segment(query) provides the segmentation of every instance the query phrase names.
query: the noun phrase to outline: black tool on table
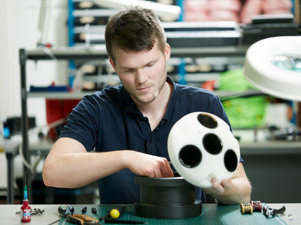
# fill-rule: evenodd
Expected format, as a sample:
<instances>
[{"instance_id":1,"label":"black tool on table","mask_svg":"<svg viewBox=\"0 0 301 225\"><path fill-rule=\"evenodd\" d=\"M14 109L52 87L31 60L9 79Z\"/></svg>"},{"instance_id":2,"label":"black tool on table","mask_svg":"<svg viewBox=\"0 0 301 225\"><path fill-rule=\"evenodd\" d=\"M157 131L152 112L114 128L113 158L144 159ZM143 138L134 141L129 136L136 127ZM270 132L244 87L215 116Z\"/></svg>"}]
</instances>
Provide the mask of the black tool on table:
<instances>
[{"instance_id":1,"label":"black tool on table","mask_svg":"<svg viewBox=\"0 0 301 225\"><path fill-rule=\"evenodd\" d=\"M97 209L94 207L92 207L91 210L91 212L97 216L99 219L100 217L97 212Z\"/></svg>"},{"instance_id":2,"label":"black tool on table","mask_svg":"<svg viewBox=\"0 0 301 225\"><path fill-rule=\"evenodd\" d=\"M65 218L67 222L75 224L83 225L87 225L98 224L99 220L88 216L83 214L73 214L74 212L74 208L71 206L69 205L65 207L59 206L58 211L61 217ZM60 221L60 219L58 220L53 222L48 225L51 225Z\"/></svg>"},{"instance_id":3,"label":"black tool on table","mask_svg":"<svg viewBox=\"0 0 301 225\"><path fill-rule=\"evenodd\" d=\"M72 215L74 211L74 208L72 206L68 205L68 207L67 205L64 209L63 206L59 206L58 211L61 217L66 218L67 215ZM60 219L57 220L47 225L52 225L60 221Z\"/></svg>"},{"instance_id":4,"label":"black tool on table","mask_svg":"<svg viewBox=\"0 0 301 225\"><path fill-rule=\"evenodd\" d=\"M74 208L72 206L68 205L64 208L61 206L59 206L58 211L61 216L65 218L67 215L72 215L74 212Z\"/></svg>"},{"instance_id":5,"label":"black tool on table","mask_svg":"<svg viewBox=\"0 0 301 225\"><path fill-rule=\"evenodd\" d=\"M87 207L83 207L82 210L82 212L83 214L87 212Z\"/></svg>"},{"instance_id":6,"label":"black tool on table","mask_svg":"<svg viewBox=\"0 0 301 225\"><path fill-rule=\"evenodd\" d=\"M262 209L263 214L268 218L274 217L275 215L279 214L283 214L285 212L286 208L287 207L283 206L282 207L278 209L270 208L269 205L264 205Z\"/></svg>"},{"instance_id":7,"label":"black tool on table","mask_svg":"<svg viewBox=\"0 0 301 225\"><path fill-rule=\"evenodd\" d=\"M74 212L74 208L71 206L69 205L65 208L64 209L61 205L58 209L59 213L62 217L66 218L66 221L74 224L85 225L96 224L98 223L98 219L93 218L83 214L73 214Z\"/></svg>"},{"instance_id":8,"label":"black tool on table","mask_svg":"<svg viewBox=\"0 0 301 225\"><path fill-rule=\"evenodd\" d=\"M105 223L112 224L144 224L147 222L132 220L116 220L124 213L125 207L116 207L109 210L105 216L98 219L93 218L89 216L82 214L73 214L74 212L74 208L69 205L65 207L65 208L61 206L57 209L61 217L65 218L67 222L75 224L84 225L92 225L99 224L99 220ZM92 213L99 217L97 213L97 209L95 207L91 208ZM82 210L82 213L85 213L87 209L85 206ZM48 225L51 225L60 221L60 219L58 220L53 222Z\"/></svg>"}]
</instances>

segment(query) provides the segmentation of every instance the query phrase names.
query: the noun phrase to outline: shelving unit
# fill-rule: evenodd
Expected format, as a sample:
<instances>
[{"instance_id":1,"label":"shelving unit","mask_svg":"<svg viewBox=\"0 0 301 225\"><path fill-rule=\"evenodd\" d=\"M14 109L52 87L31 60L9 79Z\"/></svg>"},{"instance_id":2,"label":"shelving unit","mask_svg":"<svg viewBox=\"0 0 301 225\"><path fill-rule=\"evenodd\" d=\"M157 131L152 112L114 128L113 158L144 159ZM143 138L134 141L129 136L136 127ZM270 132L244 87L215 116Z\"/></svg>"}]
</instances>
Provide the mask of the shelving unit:
<instances>
[{"instance_id":1,"label":"shelving unit","mask_svg":"<svg viewBox=\"0 0 301 225\"><path fill-rule=\"evenodd\" d=\"M77 46L90 45L94 46L100 44L104 44L104 32L105 26L110 16L120 11L116 9L105 8L98 5L92 1L86 0L68 0L68 9L69 13L68 20L69 46ZM181 5L183 0L173 0L169 1L162 1L167 4L176 5ZM158 0L148 0L154 2L163 2ZM163 21L167 20L164 18L159 18ZM92 41L91 43L90 38Z\"/></svg>"},{"instance_id":2,"label":"shelving unit","mask_svg":"<svg viewBox=\"0 0 301 225\"><path fill-rule=\"evenodd\" d=\"M21 119L22 129L22 147L24 156L26 160L29 160L29 146L28 130L29 125L27 120L28 116L27 111L28 108L27 103L28 98L66 99L80 99L85 95L93 92L55 92L51 93L39 92L31 93L26 89L27 83L26 79L27 75L26 70L26 64L28 60L36 61L43 60L65 60L70 62L70 68L75 69L84 62L107 59L107 54L102 41L92 46L93 43L87 41L76 42L76 37L78 37L88 29L92 33L87 36L92 35L95 30L103 32L105 27L105 24L100 24L86 23L80 26L77 26L78 17L86 16L86 17L99 15L100 13L107 16L116 12L117 10L103 9L93 6L91 10L80 10L74 6L84 1L78 0L68 0L69 5L68 32L69 47L56 49L56 48L45 51L41 48L33 49L29 50L25 49L20 49L20 56L19 54L20 64L21 92L21 111L22 115ZM229 60L230 64L232 59L238 58L243 61L245 53L248 47L240 44L233 46L218 47L214 46L208 47L202 46L204 47L180 48L172 47L171 52L171 57L182 59L188 58L193 59L204 59L203 63L218 62L219 58L223 57ZM185 74L185 81L188 82L195 80L202 82L203 80L217 77L219 73L192 73L190 74ZM249 92L215 92L219 97L240 96L251 94L260 94L260 91L251 91ZM31 172L25 167L26 178L29 178ZM100 79L100 75L96 78L89 77L88 79ZM241 63L234 60L236 64ZM174 76L180 76L180 73ZM301 123L299 120L299 127ZM181 76L177 79L180 80ZM31 185L29 181L28 185Z\"/></svg>"},{"instance_id":3,"label":"shelving unit","mask_svg":"<svg viewBox=\"0 0 301 225\"><path fill-rule=\"evenodd\" d=\"M107 54L104 46L95 47L95 48L73 47L53 49L49 49L46 51L40 48L31 50L20 49L19 54L20 69L21 89L21 111L22 115L21 119L22 131L22 144L23 154L26 160L29 160L29 143L28 130L29 126L27 118L28 118L27 109L27 97L43 97L51 99L76 99L81 98L89 92L76 92L72 93L66 92L54 92L50 93L40 92L28 93L26 79L27 75L26 70L26 64L28 60L38 61L39 60L101 60L107 59ZM173 48L171 52L171 57L195 57L199 58L204 57L219 57L223 56L228 57L236 57L238 56L243 57L247 48L247 47L239 46L241 47L221 47L217 48L213 47L203 48ZM237 93L219 92L219 96L234 95L241 95L245 93ZM30 171L25 167L25 177L30 180ZM28 182L29 189L31 184Z\"/></svg>"},{"instance_id":4,"label":"shelving unit","mask_svg":"<svg viewBox=\"0 0 301 225\"><path fill-rule=\"evenodd\" d=\"M95 91L85 92L50 92L52 93L39 92L29 93L26 87L26 61L31 60L35 61L42 60L64 60L69 61L69 67L70 71L74 71L85 63L96 61L106 62L107 58L104 42L104 33L106 21L110 15L114 14L118 10L106 9L102 8L94 4L81 8L80 4L90 1L86 0L68 0L68 33L69 47L48 49L39 48L30 50L20 49L19 55L21 78L21 110L22 116L21 120L22 128L22 148L25 159L29 160L29 152L27 102L28 98L66 99L80 99L85 95ZM197 82L201 83L205 80L216 79L221 71L218 72L186 73L185 68L186 65L198 63L203 64L209 64L226 65L230 64L237 65L242 65L248 46L241 44L240 39L236 44L224 46L205 45L197 47L179 47L171 46L171 58L179 62L170 62L178 67L173 72L168 74L175 77L174 81L179 81L183 83L190 82ZM225 91L214 92L220 97L228 97L261 94L261 91L253 91L244 92L223 92ZM101 82L107 74L98 71L96 74L89 74L85 79L95 82ZM30 177L30 172L25 168L26 178ZM173 1L173 4L183 4L183 1ZM73 74L69 74L69 84L71 84ZM91 40L98 40L96 43Z\"/></svg>"},{"instance_id":5,"label":"shelving unit","mask_svg":"<svg viewBox=\"0 0 301 225\"><path fill-rule=\"evenodd\" d=\"M52 92L54 93L46 92L30 92L27 94L29 98L39 98L56 99L80 99L84 97L85 95L93 93L94 92Z\"/></svg>"},{"instance_id":6,"label":"shelving unit","mask_svg":"<svg viewBox=\"0 0 301 225\"><path fill-rule=\"evenodd\" d=\"M26 69L26 64L28 60L32 60L36 61L41 60L85 60L102 59L106 59L106 52L104 47L95 49L79 48L72 48L48 49L46 52L44 48L39 48L31 50L21 49L19 51L20 75L21 83L21 117L22 139L22 149L25 160L29 161L30 157L29 146L29 138L28 134L29 126L27 118L28 118L27 109L27 101L28 97L44 97L50 99L81 99L84 95L89 93L83 92L76 92L72 93L66 92L40 92L28 93L26 80L27 76ZM31 182L26 182L27 180L31 181L31 173L26 166L24 168L24 183L27 183L28 189L31 190L32 186ZM29 199L32 199L31 193L29 190Z\"/></svg>"},{"instance_id":7,"label":"shelving unit","mask_svg":"<svg viewBox=\"0 0 301 225\"><path fill-rule=\"evenodd\" d=\"M102 45L106 42L104 41L105 26L110 16L118 12L120 10L101 7L92 1L86 0L68 0L68 33L69 47L97 47ZM88 71L82 68L83 74L83 81L86 83L94 84L94 89L99 89L102 85L106 86L107 84L106 75L112 75L108 71L116 75L111 66L108 62L100 66L92 63L75 60L71 60L69 64L69 68L71 72L69 75L69 86L73 86L74 75L72 71L77 70L80 68L86 63L92 71ZM172 0L168 1L156 0L150 0L148 1L182 6L184 0ZM171 21L161 17L161 21ZM113 84L119 83L119 80L115 81ZM181 20L180 16L179 20Z\"/></svg>"}]
</instances>

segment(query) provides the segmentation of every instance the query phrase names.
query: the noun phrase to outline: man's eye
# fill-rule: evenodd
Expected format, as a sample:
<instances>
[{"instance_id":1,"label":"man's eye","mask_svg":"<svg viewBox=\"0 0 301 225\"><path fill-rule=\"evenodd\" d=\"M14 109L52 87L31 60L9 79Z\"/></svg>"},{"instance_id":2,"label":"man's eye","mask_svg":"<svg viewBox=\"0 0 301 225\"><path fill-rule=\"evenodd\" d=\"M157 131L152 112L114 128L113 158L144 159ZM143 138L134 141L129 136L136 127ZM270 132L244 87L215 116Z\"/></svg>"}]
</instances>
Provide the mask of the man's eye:
<instances>
[{"instance_id":1,"label":"man's eye","mask_svg":"<svg viewBox=\"0 0 301 225\"><path fill-rule=\"evenodd\" d=\"M151 63L147 65L147 67L151 67L155 64L153 63Z\"/></svg>"},{"instance_id":2,"label":"man's eye","mask_svg":"<svg viewBox=\"0 0 301 225\"><path fill-rule=\"evenodd\" d=\"M134 69L126 69L125 72L130 73L134 72Z\"/></svg>"}]
</instances>

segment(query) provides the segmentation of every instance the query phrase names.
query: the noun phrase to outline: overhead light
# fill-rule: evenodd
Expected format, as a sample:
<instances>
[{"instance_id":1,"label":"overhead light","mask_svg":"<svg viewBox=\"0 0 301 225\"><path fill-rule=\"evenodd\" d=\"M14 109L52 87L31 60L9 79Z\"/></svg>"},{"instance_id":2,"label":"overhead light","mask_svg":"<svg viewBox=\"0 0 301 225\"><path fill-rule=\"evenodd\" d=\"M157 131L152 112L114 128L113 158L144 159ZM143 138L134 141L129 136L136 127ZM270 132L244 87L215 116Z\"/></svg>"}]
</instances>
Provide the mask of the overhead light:
<instances>
[{"instance_id":1,"label":"overhead light","mask_svg":"<svg viewBox=\"0 0 301 225\"><path fill-rule=\"evenodd\" d=\"M178 19L180 15L181 11L181 9L179 6L173 5L164 4L155 2L139 0L131 0L127 1L123 0L93 0L93 3L94 2L100 6L105 7L116 9L124 9L132 7L139 7L148 9L152 10L159 16L164 17L168 17L171 19Z\"/></svg>"},{"instance_id":2,"label":"overhead light","mask_svg":"<svg viewBox=\"0 0 301 225\"><path fill-rule=\"evenodd\" d=\"M276 97L289 100L301 101L301 36L282 36L280 37L274 37L261 40L251 45L247 51L244 67L244 74L247 80L256 87L263 92Z\"/></svg>"},{"instance_id":3,"label":"overhead light","mask_svg":"<svg viewBox=\"0 0 301 225\"><path fill-rule=\"evenodd\" d=\"M45 44L47 41L48 34L49 28L49 24L51 16L51 1L49 0L42 0L41 2L39 14L38 29L39 33L39 37L37 41L37 45Z\"/></svg>"}]
</instances>

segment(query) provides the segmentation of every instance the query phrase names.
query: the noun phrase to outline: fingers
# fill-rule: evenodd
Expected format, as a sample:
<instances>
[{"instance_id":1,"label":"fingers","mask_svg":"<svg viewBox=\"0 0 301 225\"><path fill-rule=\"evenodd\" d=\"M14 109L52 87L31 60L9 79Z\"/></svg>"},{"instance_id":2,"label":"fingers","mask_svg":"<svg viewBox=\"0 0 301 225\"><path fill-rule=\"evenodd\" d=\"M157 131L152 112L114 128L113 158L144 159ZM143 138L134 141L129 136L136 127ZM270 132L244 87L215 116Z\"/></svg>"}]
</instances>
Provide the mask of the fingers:
<instances>
[{"instance_id":1,"label":"fingers","mask_svg":"<svg viewBox=\"0 0 301 225\"><path fill-rule=\"evenodd\" d=\"M171 168L169 163L166 158L159 158L158 156L156 163L156 164L153 169L153 177L161 178L164 177L174 177L174 174Z\"/></svg>"},{"instance_id":2,"label":"fingers","mask_svg":"<svg viewBox=\"0 0 301 225\"><path fill-rule=\"evenodd\" d=\"M170 166L170 163L167 161L168 160L164 158L164 164L161 168L161 171L162 177L174 177L174 174Z\"/></svg>"},{"instance_id":3,"label":"fingers","mask_svg":"<svg viewBox=\"0 0 301 225\"><path fill-rule=\"evenodd\" d=\"M173 177L174 175L170 165L167 159L165 158L151 155L143 154L139 153L138 155L137 153L135 160L132 161L131 166L131 171L138 175L142 176L155 177L159 178L164 177Z\"/></svg>"},{"instance_id":4,"label":"fingers","mask_svg":"<svg viewBox=\"0 0 301 225\"><path fill-rule=\"evenodd\" d=\"M215 192L215 194L219 194L224 192L224 187L220 184L216 178L212 178L211 181L212 187Z\"/></svg>"},{"instance_id":5,"label":"fingers","mask_svg":"<svg viewBox=\"0 0 301 225\"><path fill-rule=\"evenodd\" d=\"M211 181L212 187L214 194L220 194L224 192L226 190L224 189L229 189L231 186L231 181L227 179L224 179L219 183L217 179L216 178L212 178Z\"/></svg>"},{"instance_id":6,"label":"fingers","mask_svg":"<svg viewBox=\"0 0 301 225\"><path fill-rule=\"evenodd\" d=\"M229 189L231 186L231 181L226 179L225 179L223 180L222 180L221 184L224 188L225 189Z\"/></svg>"},{"instance_id":7,"label":"fingers","mask_svg":"<svg viewBox=\"0 0 301 225\"><path fill-rule=\"evenodd\" d=\"M212 188L210 188L202 189L207 193L213 195L213 196L221 194L225 191L224 187L221 182L220 184L219 182L216 178L212 178L210 181L212 186ZM224 182L226 182L226 180L221 181Z\"/></svg>"}]
</instances>

